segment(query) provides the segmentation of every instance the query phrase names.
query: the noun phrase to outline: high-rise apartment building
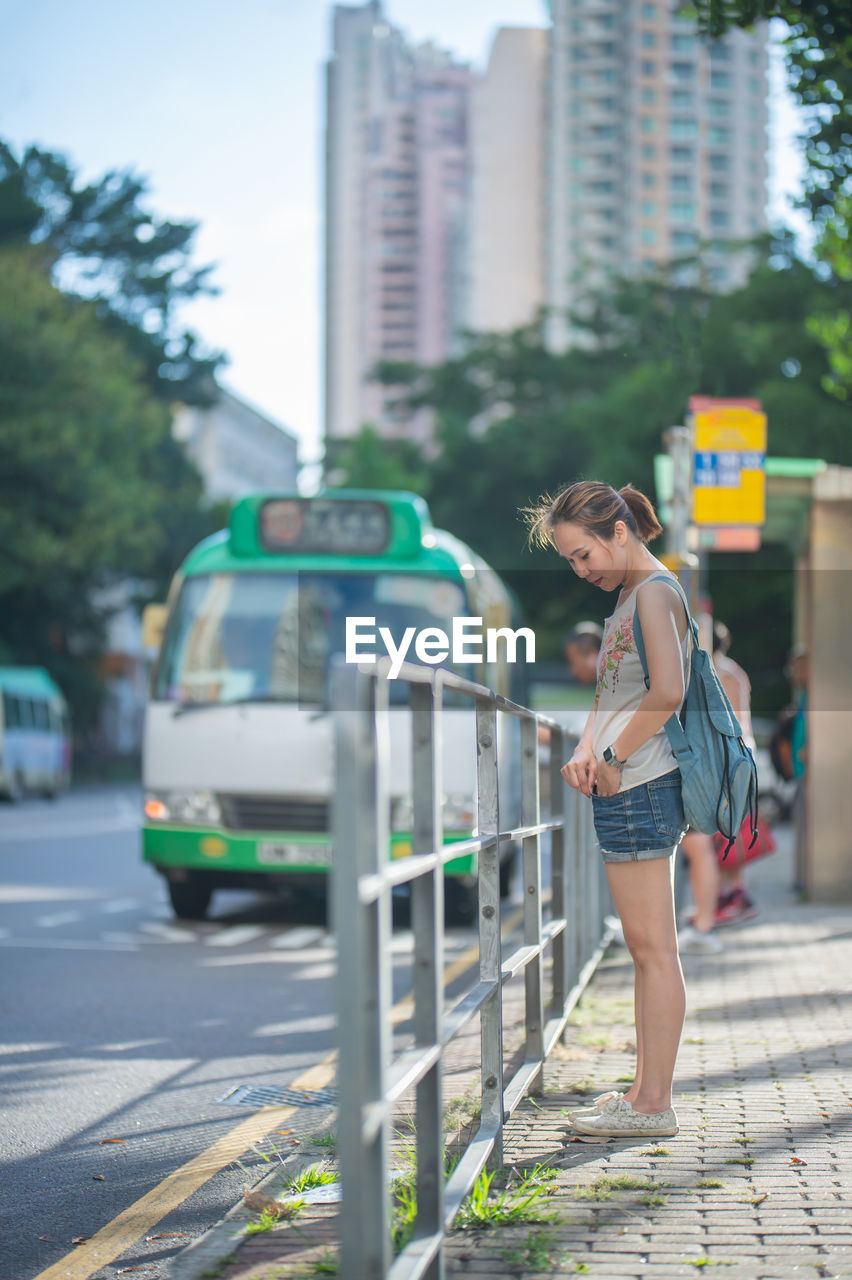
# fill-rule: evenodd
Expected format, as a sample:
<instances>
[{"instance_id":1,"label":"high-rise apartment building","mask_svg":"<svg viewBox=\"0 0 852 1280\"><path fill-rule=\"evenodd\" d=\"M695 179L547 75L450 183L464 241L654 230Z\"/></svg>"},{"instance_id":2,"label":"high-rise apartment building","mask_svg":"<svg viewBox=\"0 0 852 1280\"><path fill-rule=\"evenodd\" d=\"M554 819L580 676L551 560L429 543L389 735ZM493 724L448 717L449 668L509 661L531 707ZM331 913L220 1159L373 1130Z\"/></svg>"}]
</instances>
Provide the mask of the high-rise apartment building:
<instances>
[{"instance_id":1,"label":"high-rise apartment building","mask_svg":"<svg viewBox=\"0 0 852 1280\"><path fill-rule=\"evenodd\" d=\"M699 38L694 22L677 16L678 0L550 0L552 19L548 89L544 295L550 318L550 344L562 348L571 338L569 314L611 272L631 276L702 249L701 264L711 288L734 286L747 270L747 255L727 252L722 242L751 237L766 228L768 54L765 25L750 32L737 29L713 43Z\"/></svg>"},{"instance_id":2,"label":"high-rise apartment building","mask_svg":"<svg viewBox=\"0 0 852 1280\"><path fill-rule=\"evenodd\" d=\"M430 429L427 415L409 416L395 407L396 393L370 380L371 371L380 359L435 364L450 354L462 324L462 271L468 174L468 121L471 71L434 45L411 46L386 20L378 0L356 7L336 6L333 12L333 51L327 74L326 199L326 437L330 440L350 438L365 423L373 423L383 434L425 439Z\"/></svg>"},{"instance_id":3,"label":"high-rise apartment building","mask_svg":"<svg viewBox=\"0 0 852 1280\"><path fill-rule=\"evenodd\" d=\"M466 327L474 331L507 331L529 323L543 303L545 92L549 33L543 28L500 28L495 35L486 67L473 90L471 120L471 171L466 272Z\"/></svg>"}]
</instances>

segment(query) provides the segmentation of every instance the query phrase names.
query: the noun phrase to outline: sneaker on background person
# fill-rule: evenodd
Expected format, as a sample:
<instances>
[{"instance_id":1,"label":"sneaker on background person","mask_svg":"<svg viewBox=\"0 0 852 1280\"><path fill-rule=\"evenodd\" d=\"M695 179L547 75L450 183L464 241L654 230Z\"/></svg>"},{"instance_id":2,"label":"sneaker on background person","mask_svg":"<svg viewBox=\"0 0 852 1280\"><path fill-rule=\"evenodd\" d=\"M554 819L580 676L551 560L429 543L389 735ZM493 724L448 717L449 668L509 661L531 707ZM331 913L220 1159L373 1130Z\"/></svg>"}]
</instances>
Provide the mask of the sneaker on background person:
<instances>
[{"instance_id":1,"label":"sneaker on background person","mask_svg":"<svg viewBox=\"0 0 852 1280\"><path fill-rule=\"evenodd\" d=\"M716 912L715 921L716 926L732 924L745 921L754 918L758 913L758 908L745 889L740 886L721 896Z\"/></svg>"},{"instance_id":2,"label":"sneaker on background person","mask_svg":"<svg viewBox=\"0 0 852 1280\"><path fill-rule=\"evenodd\" d=\"M716 934L712 930L704 931L689 923L680 929L677 936L678 948L681 953L704 954L717 954L723 951L723 944Z\"/></svg>"}]
</instances>

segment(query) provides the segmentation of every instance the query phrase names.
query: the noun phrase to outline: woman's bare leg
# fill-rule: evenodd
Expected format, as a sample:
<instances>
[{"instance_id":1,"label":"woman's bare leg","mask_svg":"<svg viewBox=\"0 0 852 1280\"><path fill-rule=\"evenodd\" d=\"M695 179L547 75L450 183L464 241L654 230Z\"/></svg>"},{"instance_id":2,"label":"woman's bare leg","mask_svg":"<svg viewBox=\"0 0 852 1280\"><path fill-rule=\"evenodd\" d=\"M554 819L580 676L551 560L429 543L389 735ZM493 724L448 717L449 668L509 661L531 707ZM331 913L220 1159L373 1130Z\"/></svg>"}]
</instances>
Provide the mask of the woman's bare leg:
<instances>
[{"instance_id":1,"label":"woman's bare leg","mask_svg":"<svg viewBox=\"0 0 852 1280\"><path fill-rule=\"evenodd\" d=\"M637 1020L637 1082L628 1092L628 1099L636 1110L652 1114L671 1106L671 1086L685 1012L685 988L678 954L670 859L660 858L641 861L605 864L610 890L624 929L625 939L635 966L635 1000Z\"/></svg>"}]
</instances>

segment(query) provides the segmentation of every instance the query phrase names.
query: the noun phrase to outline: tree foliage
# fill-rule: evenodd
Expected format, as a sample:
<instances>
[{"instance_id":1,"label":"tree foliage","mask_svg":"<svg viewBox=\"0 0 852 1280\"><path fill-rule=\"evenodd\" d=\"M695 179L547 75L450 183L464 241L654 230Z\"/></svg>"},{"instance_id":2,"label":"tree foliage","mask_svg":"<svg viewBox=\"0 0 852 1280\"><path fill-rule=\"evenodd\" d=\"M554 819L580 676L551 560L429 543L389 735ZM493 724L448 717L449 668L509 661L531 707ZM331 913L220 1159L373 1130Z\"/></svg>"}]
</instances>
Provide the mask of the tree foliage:
<instances>
[{"instance_id":1,"label":"tree foliage","mask_svg":"<svg viewBox=\"0 0 852 1280\"><path fill-rule=\"evenodd\" d=\"M216 398L213 376L222 356L201 352L196 337L179 325L178 314L181 304L203 293L211 293L210 267L194 268L189 260L196 224L160 219L145 207L146 182L129 172L110 172L96 182L81 185L67 160L60 155L30 145L19 160L8 145L0 141L0 246L33 243L43 247L44 261L58 287L93 300L99 319L125 342L155 394L171 403L205 404Z\"/></svg>"},{"instance_id":2,"label":"tree foliage","mask_svg":"<svg viewBox=\"0 0 852 1280\"><path fill-rule=\"evenodd\" d=\"M807 200L812 212L822 221L832 218L840 197L852 195L852 5L824 0L694 0L688 7L696 12L700 27L712 37L719 37L732 27L750 27L760 19L781 18L787 25L789 31L784 41L790 90L805 109L808 121L805 144L808 169Z\"/></svg>"},{"instance_id":3,"label":"tree foliage","mask_svg":"<svg viewBox=\"0 0 852 1280\"><path fill-rule=\"evenodd\" d=\"M684 263L652 280L615 283L584 317L580 346L561 354L547 350L538 324L505 335L471 335L465 352L435 368L386 363L376 373L411 409L431 411L440 448L428 465L424 492L436 523L469 542L512 583L538 632L542 658L557 658L565 631L594 607L587 588L573 581L559 561L528 552L518 509L577 477L603 478L617 487L629 481L653 493L653 457L662 450L662 431L684 420L690 394L761 398L769 417L769 452L777 456L818 456L837 463L850 462L849 411L825 389L831 364L808 318L836 314L838 283L796 255L792 238L784 235L759 244L751 276L743 287L724 296L682 284ZM778 627L769 639L763 626L768 616L783 617L789 590L790 549L773 548L754 556L721 560L713 588L719 611L737 636L739 653L756 678L757 698L783 695L781 673L788 633Z\"/></svg>"}]
</instances>

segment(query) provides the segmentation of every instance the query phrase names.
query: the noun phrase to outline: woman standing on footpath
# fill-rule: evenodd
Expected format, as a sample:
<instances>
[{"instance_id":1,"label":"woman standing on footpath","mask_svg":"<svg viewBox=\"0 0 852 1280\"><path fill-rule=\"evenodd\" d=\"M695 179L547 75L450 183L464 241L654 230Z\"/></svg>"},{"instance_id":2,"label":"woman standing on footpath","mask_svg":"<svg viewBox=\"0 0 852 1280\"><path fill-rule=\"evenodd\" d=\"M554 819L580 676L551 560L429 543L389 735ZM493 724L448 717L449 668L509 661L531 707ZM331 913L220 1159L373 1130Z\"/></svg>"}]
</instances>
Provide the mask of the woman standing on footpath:
<instances>
[{"instance_id":1,"label":"woman standing on footpath","mask_svg":"<svg viewBox=\"0 0 852 1280\"><path fill-rule=\"evenodd\" d=\"M626 1093L603 1093L591 1108L573 1113L572 1124L581 1133L622 1137L673 1136L679 1129L671 1101L672 1080L685 1012L685 989L678 952L673 889L673 857L685 828L679 772L664 729L665 722L680 708L686 693L690 638L685 608L673 575L649 551L646 543L662 531L650 500L630 485L617 492L604 483L582 481L524 511L533 545L554 546L578 576L605 592L618 592L611 616L605 620L594 706L576 750L561 772L569 784L592 798L595 826L609 885L635 969L634 997L637 1061L634 1083ZM647 685L633 634L634 613L638 611L650 680Z\"/></svg>"}]
</instances>

